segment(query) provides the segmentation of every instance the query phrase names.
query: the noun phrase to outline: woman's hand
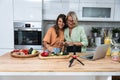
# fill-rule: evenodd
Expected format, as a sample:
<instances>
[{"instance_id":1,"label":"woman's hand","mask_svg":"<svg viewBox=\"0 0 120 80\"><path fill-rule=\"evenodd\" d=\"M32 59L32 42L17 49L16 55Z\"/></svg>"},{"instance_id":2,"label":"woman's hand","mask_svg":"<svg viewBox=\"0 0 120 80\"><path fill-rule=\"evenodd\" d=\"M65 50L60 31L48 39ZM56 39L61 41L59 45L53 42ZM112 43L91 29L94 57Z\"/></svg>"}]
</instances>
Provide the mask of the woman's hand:
<instances>
[{"instance_id":1,"label":"woman's hand","mask_svg":"<svg viewBox=\"0 0 120 80\"><path fill-rule=\"evenodd\" d=\"M64 46L63 42L65 42L61 40L56 42L57 44L57 46L62 47Z\"/></svg>"},{"instance_id":2,"label":"woman's hand","mask_svg":"<svg viewBox=\"0 0 120 80\"><path fill-rule=\"evenodd\" d=\"M72 42L65 42L65 45L73 46L75 44Z\"/></svg>"},{"instance_id":3,"label":"woman's hand","mask_svg":"<svg viewBox=\"0 0 120 80\"><path fill-rule=\"evenodd\" d=\"M82 46L82 43L80 42L64 42L65 45L71 46L75 45L78 46Z\"/></svg>"},{"instance_id":4,"label":"woman's hand","mask_svg":"<svg viewBox=\"0 0 120 80\"><path fill-rule=\"evenodd\" d=\"M51 52L53 52L53 47L49 46L47 49Z\"/></svg>"}]
</instances>

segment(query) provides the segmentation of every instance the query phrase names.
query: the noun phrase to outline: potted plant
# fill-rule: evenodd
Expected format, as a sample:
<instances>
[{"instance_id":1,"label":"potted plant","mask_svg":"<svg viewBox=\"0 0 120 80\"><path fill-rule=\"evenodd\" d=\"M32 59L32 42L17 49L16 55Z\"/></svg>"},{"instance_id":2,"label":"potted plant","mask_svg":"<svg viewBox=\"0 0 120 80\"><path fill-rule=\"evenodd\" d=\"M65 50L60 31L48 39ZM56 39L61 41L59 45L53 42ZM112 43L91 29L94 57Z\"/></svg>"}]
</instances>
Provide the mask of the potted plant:
<instances>
[{"instance_id":1,"label":"potted plant","mask_svg":"<svg viewBox=\"0 0 120 80\"><path fill-rule=\"evenodd\" d=\"M97 36L99 32L100 31L96 28L92 27L91 31L93 35L93 37L97 37Z\"/></svg>"},{"instance_id":2,"label":"potted plant","mask_svg":"<svg viewBox=\"0 0 120 80\"><path fill-rule=\"evenodd\" d=\"M114 37L118 37L120 32L120 29L118 28L114 28L113 30L112 28L112 33Z\"/></svg>"}]
</instances>

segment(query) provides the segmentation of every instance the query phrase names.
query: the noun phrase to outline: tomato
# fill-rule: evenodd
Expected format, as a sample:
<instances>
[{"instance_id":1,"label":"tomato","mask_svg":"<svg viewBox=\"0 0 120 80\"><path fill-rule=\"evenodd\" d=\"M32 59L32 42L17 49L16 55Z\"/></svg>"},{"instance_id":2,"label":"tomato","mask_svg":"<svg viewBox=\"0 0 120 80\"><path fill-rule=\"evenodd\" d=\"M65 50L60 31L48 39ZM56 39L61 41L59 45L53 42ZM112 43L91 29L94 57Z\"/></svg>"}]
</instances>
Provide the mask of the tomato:
<instances>
[{"instance_id":1,"label":"tomato","mask_svg":"<svg viewBox=\"0 0 120 80\"><path fill-rule=\"evenodd\" d=\"M22 49L18 51L21 52L25 53L25 55L28 55L28 49Z\"/></svg>"},{"instance_id":2,"label":"tomato","mask_svg":"<svg viewBox=\"0 0 120 80\"><path fill-rule=\"evenodd\" d=\"M11 52L18 52L20 51L16 49Z\"/></svg>"},{"instance_id":3,"label":"tomato","mask_svg":"<svg viewBox=\"0 0 120 80\"><path fill-rule=\"evenodd\" d=\"M21 51L25 53L25 55L28 55L28 51L30 51L28 49L24 49Z\"/></svg>"},{"instance_id":4,"label":"tomato","mask_svg":"<svg viewBox=\"0 0 120 80\"><path fill-rule=\"evenodd\" d=\"M41 56L46 57L50 54L47 52L43 52L42 51Z\"/></svg>"}]
</instances>

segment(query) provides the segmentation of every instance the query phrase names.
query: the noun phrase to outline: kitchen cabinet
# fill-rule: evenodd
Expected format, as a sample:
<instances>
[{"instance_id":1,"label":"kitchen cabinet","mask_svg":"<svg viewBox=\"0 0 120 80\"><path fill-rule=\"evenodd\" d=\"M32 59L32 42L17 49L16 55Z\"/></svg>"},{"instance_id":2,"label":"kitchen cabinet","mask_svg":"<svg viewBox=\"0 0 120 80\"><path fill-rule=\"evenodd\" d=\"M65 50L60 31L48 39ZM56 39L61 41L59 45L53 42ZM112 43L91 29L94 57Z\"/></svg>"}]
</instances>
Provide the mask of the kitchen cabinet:
<instances>
[{"instance_id":1,"label":"kitchen cabinet","mask_svg":"<svg viewBox=\"0 0 120 80\"><path fill-rule=\"evenodd\" d=\"M112 80L112 77L110 76L95 76L95 80Z\"/></svg>"},{"instance_id":2,"label":"kitchen cabinet","mask_svg":"<svg viewBox=\"0 0 120 80\"><path fill-rule=\"evenodd\" d=\"M44 4L43 7L43 12L44 16L43 14L43 20L56 20L57 16L60 14L66 14L66 16L68 12L71 11L75 11L78 16L79 14L79 0L44 0L43 3Z\"/></svg>"},{"instance_id":3,"label":"kitchen cabinet","mask_svg":"<svg viewBox=\"0 0 120 80\"><path fill-rule=\"evenodd\" d=\"M80 0L80 3L100 3L113 4L114 2L114 0Z\"/></svg>"},{"instance_id":4,"label":"kitchen cabinet","mask_svg":"<svg viewBox=\"0 0 120 80\"><path fill-rule=\"evenodd\" d=\"M67 14L67 13L69 10L69 0L44 0L43 3L43 12L44 16L43 14L43 20L56 20L58 15L61 14Z\"/></svg>"},{"instance_id":5,"label":"kitchen cabinet","mask_svg":"<svg viewBox=\"0 0 120 80\"><path fill-rule=\"evenodd\" d=\"M114 13L114 4L99 3L80 3L80 4L79 8L80 6L79 11L80 9L78 19L84 21L113 21Z\"/></svg>"},{"instance_id":6,"label":"kitchen cabinet","mask_svg":"<svg viewBox=\"0 0 120 80\"><path fill-rule=\"evenodd\" d=\"M25 79L30 80L112 80L111 76L48 76L50 75L46 76L32 76L26 75L28 76L2 76L1 75L0 80L27 80Z\"/></svg>"},{"instance_id":7,"label":"kitchen cabinet","mask_svg":"<svg viewBox=\"0 0 120 80\"><path fill-rule=\"evenodd\" d=\"M119 16L120 12L120 0L115 0L115 12L114 10L115 14L114 17L114 21L120 21L120 14Z\"/></svg>"},{"instance_id":8,"label":"kitchen cabinet","mask_svg":"<svg viewBox=\"0 0 120 80\"><path fill-rule=\"evenodd\" d=\"M81 5L79 4L80 0L70 0L69 5L69 11L75 11L77 16L79 16L79 14L81 11L79 7ZM78 17L78 19L79 19L79 18Z\"/></svg>"},{"instance_id":9,"label":"kitchen cabinet","mask_svg":"<svg viewBox=\"0 0 120 80\"><path fill-rule=\"evenodd\" d=\"M60 0L56 1L47 1L45 0L43 3L43 12L44 16L43 14L43 20L56 20L57 16L61 13L62 9L61 11L62 7L62 4Z\"/></svg>"},{"instance_id":10,"label":"kitchen cabinet","mask_svg":"<svg viewBox=\"0 0 120 80\"><path fill-rule=\"evenodd\" d=\"M48 76L50 75L46 76L32 76L26 75L28 76L10 76L12 77L8 76L2 76L1 75L0 80L95 80L95 77L93 76ZM105 80L105 79L104 78L104 80Z\"/></svg>"},{"instance_id":11,"label":"kitchen cabinet","mask_svg":"<svg viewBox=\"0 0 120 80\"><path fill-rule=\"evenodd\" d=\"M13 13L12 0L0 0L0 55L14 48L14 43L13 28Z\"/></svg>"},{"instance_id":12,"label":"kitchen cabinet","mask_svg":"<svg viewBox=\"0 0 120 80\"><path fill-rule=\"evenodd\" d=\"M13 5L14 9L13 13L14 11L14 17L13 15L14 21L42 21L42 0L13 0Z\"/></svg>"},{"instance_id":13,"label":"kitchen cabinet","mask_svg":"<svg viewBox=\"0 0 120 80\"><path fill-rule=\"evenodd\" d=\"M114 13L114 0L108 1L110 0L57 0L59 1L51 0L52 1L48 0L44 0L43 3L44 4L43 7L43 11L44 15L43 16L43 20L56 20L57 16L61 13L67 14L70 11L75 11L78 17L78 20L83 21L113 21Z\"/></svg>"}]
</instances>

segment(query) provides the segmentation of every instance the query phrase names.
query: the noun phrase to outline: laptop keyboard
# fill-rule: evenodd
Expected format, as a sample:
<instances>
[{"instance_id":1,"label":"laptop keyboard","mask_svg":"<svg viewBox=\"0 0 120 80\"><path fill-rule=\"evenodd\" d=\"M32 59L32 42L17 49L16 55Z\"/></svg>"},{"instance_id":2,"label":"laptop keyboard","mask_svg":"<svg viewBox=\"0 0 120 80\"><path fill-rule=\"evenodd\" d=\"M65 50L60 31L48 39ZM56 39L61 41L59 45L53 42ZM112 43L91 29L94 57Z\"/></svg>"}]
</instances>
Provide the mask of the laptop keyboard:
<instances>
[{"instance_id":1,"label":"laptop keyboard","mask_svg":"<svg viewBox=\"0 0 120 80\"><path fill-rule=\"evenodd\" d=\"M91 59L92 61L93 57L93 54L88 54L80 57L82 58Z\"/></svg>"},{"instance_id":2,"label":"laptop keyboard","mask_svg":"<svg viewBox=\"0 0 120 80\"><path fill-rule=\"evenodd\" d=\"M89 59L93 59L93 56L88 56L87 58Z\"/></svg>"}]
</instances>

